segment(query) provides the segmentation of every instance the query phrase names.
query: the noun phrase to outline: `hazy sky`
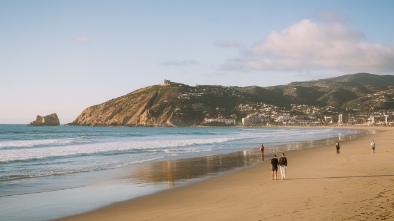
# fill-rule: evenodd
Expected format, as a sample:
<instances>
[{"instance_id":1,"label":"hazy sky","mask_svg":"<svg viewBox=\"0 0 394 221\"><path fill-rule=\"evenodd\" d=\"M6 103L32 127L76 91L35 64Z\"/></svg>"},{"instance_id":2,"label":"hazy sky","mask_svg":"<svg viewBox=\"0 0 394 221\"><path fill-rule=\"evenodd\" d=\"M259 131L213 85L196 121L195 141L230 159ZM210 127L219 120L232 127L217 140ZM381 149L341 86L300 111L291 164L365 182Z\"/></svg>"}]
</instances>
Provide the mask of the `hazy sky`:
<instances>
[{"instance_id":1,"label":"hazy sky","mask_svg":"<svg viewBox=\"0 0 394 221\"><path fill-rule=\"evenodd\" d=\"M191 85L208 84L231 86L271 86L289 83L293 81L305 81L361 72L377 74L394 74L394 1L388 0L289 1L239 0L124 0L91 0L0 0L0 123L19 123L26 124L35 119L37 114L42 115L57 113L62 124L71 122L87 107L104 102L141 88L162 83L164 79Z\"/></svg>"}]
</instances>

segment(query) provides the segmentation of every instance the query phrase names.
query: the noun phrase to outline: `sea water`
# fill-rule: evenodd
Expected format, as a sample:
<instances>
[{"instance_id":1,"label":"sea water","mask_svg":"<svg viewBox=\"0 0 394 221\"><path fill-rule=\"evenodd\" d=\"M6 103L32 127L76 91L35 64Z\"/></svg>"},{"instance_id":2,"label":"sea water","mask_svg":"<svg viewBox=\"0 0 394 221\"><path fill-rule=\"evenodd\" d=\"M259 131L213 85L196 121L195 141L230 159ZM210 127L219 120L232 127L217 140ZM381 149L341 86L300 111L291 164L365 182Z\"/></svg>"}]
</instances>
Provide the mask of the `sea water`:
<instances>
[{"instance_id":1,"label":"sea water","mask_svg":"<svg viewBox=\"0 0 394 221\"><path fill-rule=\"evenodd\" d=\"M141 179L141 165L153 165L163 163L184 167L191 163L181 163L188 159L201 159L196 165L204 166L218 160L212 156L219 156L253 149L257 150L262 143L268 153L278 147L305 141L320 140L329 138L338 139L360 133L354 130L331 128L249 128L227 127L177 128L96 127L59 126L55 127L33 127L22 125L0 125L0 220L48 220L88 211L118 201L129 199L168 188L168 177L161 179L155 177L157 173L149 173L150 179ZM229 169L220 165L220 169L195 176L187 175L178 179L180 184L188 182L181 182L190 178L193 182ZM294 146L288 145L285 151L299 149L298 145ZM174 186L173 182L170 187Z\"/></svg>"}]
</instances>

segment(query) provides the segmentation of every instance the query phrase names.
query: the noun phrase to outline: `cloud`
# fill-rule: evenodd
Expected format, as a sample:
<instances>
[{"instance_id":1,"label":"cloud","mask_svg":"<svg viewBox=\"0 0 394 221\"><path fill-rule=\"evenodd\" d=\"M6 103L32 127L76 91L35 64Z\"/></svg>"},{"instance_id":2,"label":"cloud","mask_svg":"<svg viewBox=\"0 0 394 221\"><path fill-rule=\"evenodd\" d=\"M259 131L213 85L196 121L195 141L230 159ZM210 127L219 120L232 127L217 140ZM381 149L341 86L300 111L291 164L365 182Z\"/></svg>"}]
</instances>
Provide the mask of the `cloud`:
<instances>
[{"instance_id":1,"label":"cloud","mask_svg":"<svg viewBox=\"0 0 394 221\"><path fill-rule=\"evenodd\" d=\"M76 37L74 40L75 43L80 44L86 44L91 43L92 39L88 37Z\"/></svg>"},{"instance_id":2,"label":"cloud","mask_svg":"<svg viewBox=\"0 0 394 221\"><path fill-rule=\"evenodd\" d=\"M242 71L317 71L332 70L346 72L357 72L361 71L379 73L394 72L394 46L367 42L363 33L357 30L352 29L339 22L323 23L318 23L305 19L279 32L272 32L259 42L248 48L246 52L241 53L239 57L227 61L223 66L224 69Z\"/></svg>"},{"instance_id":3,"label":"cloud","mask_svg":"<svg viewBox=\"0 0 394 221\"><path fill-rule=\"evenodd\" d=\"M170 60L166 61L160 64L160 65L165 66L188 66L197 65L201 64L197 61L193 60Z\"/></svg>"}]
</instances>

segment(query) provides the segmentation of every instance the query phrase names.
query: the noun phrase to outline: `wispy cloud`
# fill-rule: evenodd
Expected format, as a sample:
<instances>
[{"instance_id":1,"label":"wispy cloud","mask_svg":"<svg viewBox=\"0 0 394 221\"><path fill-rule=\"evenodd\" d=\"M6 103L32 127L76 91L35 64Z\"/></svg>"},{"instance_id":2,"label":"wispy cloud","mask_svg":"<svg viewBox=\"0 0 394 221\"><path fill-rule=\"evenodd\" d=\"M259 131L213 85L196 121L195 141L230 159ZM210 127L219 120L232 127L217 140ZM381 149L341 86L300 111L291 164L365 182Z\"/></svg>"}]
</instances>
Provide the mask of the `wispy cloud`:
<instances>
[{"instance_id":1,"label":"wispy cloud","mask_svg":"<svg viewBox=\"0 0 394 221\"><path fill-rule=\"evenodd\" d=\"M322 22L330 22L339 23L343 23L347 21L347 18L342 14L335 10L330 9L326 9L321 11L316 15L316 17L317 19Z\"/></svg>"},{"instance_id":2,"label":"wispy cloud","mask_svg":"<svg viewBox=\"0 0 394 221\"><path fill-rule=\"evenodd\" d=\"M79 37L76 37L74 40L75 43L78 44L87 44L92 42L92 39L88 37L84 37L83 36Z\"/></svg>"},{"instance_id":3,"label":"wispy cloud","mask_svg":"<svg viewBox=\"0 0 394 221\"><path fill-rule=\"evenodd\" d=\"M201 64L197 61L193 60L168 60L164 62L159 65L166 66L188 66L199 65Z\"/></svg>"},{"instance_id":4,"label":"wispy cloud","mask_svg":"<svg viewBox=\"0 0 394 221\"><path fill-rule=\"evenodd\" d=\"M272 32L257 43L249 47L246 52L242 52L239 57L228 60L223 66L224 69L242 71L270 71L274 70L281 71L321 71L328 70L348 72L354 72L363 71L377 73L394 72L394 46L367 42L364 34L360 31L349 28L334 15L327 12L324 16L329 17L331 21L319 23L305 19L279 32Z\"/></svg>"}]
</instances>

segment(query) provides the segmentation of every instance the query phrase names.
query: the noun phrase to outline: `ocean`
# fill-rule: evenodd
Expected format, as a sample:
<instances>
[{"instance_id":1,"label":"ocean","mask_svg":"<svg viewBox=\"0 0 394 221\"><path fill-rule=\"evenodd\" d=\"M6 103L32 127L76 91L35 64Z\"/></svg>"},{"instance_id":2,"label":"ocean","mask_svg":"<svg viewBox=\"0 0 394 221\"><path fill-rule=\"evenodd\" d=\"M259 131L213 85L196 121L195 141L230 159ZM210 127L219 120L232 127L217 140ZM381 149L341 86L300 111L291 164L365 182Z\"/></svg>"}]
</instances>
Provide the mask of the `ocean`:
<instances>
[{"instance_id":1,"label":"ocean","mask_svg":"<svg viewBox=\"0 0 394 221\"><path fill-rule=\"evenodd\" d=\"M313 147L323 144L331 144L336 140L351 139L361 133L360 131L336 128L253 128L223 127L175 128L96 127L61 126L53 127L31 127L23 125L0 125L0 220L49 220L92 210L114 202L121 201L179 186L257 163L265 159L259 156L258 148L262 143L266 148L266 158L275 153Z\"/></svg>"}]
</instances>

